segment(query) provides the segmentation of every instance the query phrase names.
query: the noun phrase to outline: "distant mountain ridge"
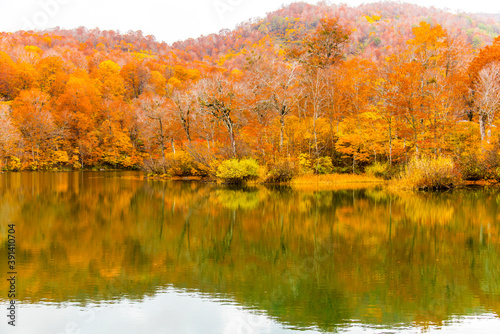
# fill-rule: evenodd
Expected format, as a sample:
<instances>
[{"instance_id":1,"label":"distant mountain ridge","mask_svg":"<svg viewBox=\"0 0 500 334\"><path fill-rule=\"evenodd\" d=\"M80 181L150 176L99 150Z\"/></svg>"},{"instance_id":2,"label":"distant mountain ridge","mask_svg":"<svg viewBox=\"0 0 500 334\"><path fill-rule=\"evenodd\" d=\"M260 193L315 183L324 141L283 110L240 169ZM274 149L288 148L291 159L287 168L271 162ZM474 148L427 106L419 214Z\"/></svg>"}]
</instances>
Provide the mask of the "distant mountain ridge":
<instances>
[{"instance_id":1,"label":"distant mountain ridge","mask_svg":"<svg viewBox=\"0 0 500 334\"><path fill-rule=\"evenodd\" d=\"M276 45L283 45L294 41L315 27L320 19L325 16L337 16L342 23L351 29L351 52L363 53L369 56L380 51L385 47L393 47L410 38L412 33L411 28L422 21L441 24L444 28L456 35L460 35L476 48L490 44L495 37L500 34L500 14L471 14L467 13L453 14L440 9L424 7L412 4L389 2L383 2L366 4L355 7L350 7L346 5L330 5L323 3L313 5L302 2L297 2L267 14L264 18L250 20L241 24L233 30L223 30L217 34L210 35L173 43L172 47L178 51L180 56L184 58L201 60L207 57L217 58L229 52L236 52L255 43L264 38L269 37Z\"/></svg>"},{"instance_id":2,"label":"distant mountain ridge","mask_svg":"<svg viewBox=\"0 0 500 334\"><path fill-rule=\"evenodd\" d=\"M339 17L340 23L351 31L348 53L372 59L376 59L389 53L394 48L404 45L407 40L412 38L412 28L422 21L443 26L453 38L459 38L469 44L475 49L491 44L494 38L500 34L500 14L490 14L480 13L476 14L462 13L455 14L432 7L424 7L412 4L391 2L370 3L357 6L340 5L321 3L314 5L302 2L298 2L283 7L260 18L255 18L241 23L234 29L224 29L220 32L176 42L169 44L157 41L153 35L144 36L143 31L130 31L126 33L111 30L89 29L84 27L68 30L57 27L40 32L0 33L0 46L5 45L8 50L11 45L35 45L45 50L60 47L73 47L77 45L80 50L108 51L115 50L131 53L139 53L186 62L199 61L216 64L225 58L261 43L273 44L275 48L284 48L304 37L316 27L320 19L329 16Z\"/></svg>"}]
</instances>

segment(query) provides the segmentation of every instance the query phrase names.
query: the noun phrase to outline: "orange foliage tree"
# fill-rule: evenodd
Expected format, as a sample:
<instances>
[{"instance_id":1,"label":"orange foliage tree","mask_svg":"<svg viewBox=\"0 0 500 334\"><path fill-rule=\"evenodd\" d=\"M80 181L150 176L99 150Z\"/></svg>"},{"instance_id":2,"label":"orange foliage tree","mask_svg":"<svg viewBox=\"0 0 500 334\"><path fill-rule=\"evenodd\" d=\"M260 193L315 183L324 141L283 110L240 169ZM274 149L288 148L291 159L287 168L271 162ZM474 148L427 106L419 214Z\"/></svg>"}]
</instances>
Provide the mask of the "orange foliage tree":
<instances>
[{"instance_id":1,"label":"orange foliage tree","mask_svg":"<svg viewBox=\"0 0 500 334\"><path fill-rule=\"evenodd\" d=\"M35 89L27 91L22 91L20 95L14 100L12 113L12 117L19 130L28 144L32 162L31 168L36 169L50 162L49 150L53 149L56 145L53 141L56 136L56 130L53 118L50 112L49 101L50 97L48 94Z\"/></svg>"},{"instance_id":2,"label":"orange foliage tree","mask_svg":"<svg viewBox=\"0 0 500 334\"><path fill-rule=\"evenodd\" d=\"M498 66L500 59L500 37L484 48L471 60L474 38L451 26L419 22L415 16L408 23L395 19L394 6L386 8L386 14L363 13L338 7L332 12L325 4L316 6L295 5L281 10L282 17L270 16L262 21L242 25L235 30L169 45L138 33L121 34L81 28L71 31L0 33L0 102L2 106L0 156L3 169L111 166L115 168L145 168L144 160L157 162L161 173L181 156L201 162L207 167L222 159L251 156L271 169L284 160L297 162L302 172L357 171L376 161L390 166L407 163L415 155L449 155L460 161L465 152L480 151L479 144L470 149L457 142L475 131L484 140L483 151L495 153L491 148L498 146L497 112L500 101Z\"/></svg>"}]
</instances>

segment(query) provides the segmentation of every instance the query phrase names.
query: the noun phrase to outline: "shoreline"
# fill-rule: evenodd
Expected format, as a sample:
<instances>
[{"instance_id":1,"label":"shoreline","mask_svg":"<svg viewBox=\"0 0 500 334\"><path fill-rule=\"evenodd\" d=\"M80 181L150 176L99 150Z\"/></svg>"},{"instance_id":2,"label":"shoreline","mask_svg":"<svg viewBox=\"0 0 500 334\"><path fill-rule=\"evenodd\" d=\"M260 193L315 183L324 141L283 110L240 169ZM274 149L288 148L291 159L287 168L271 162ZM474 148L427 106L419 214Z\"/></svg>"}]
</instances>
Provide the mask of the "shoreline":
<instances>
[{"instance_id":1,"label":"shoreline","mask_svg":"<svg viewBox=\"0 0 500 334\"><path fill-rule=\"evenodd\" d=\"M286 186L301 189L309 189L313 188L325 190L329 189L336 190L340 188L345 189L360 188L378 186L394 187L407 190L430 191L435 190L426 190L412 189L398 185L396 180L387 180L366 174L356 174L348 173L342 174L337 173L333 174L311 174L301 175L294 178L289 182L277 183L266 183L260 180L247 182L243 185ZM161 175L157 174L149 174L145 171L134 169L107 169L59 170L50 169L52 170L44 170L0 171L0 174L22 173L26 172L33 173L43 172L41 173L52 172L56 173L67 172L137 172L144 175L140 179L151 181L172 181L195 182L225 184L215 179L207 176L170 176L166 174ZM461 180L459 184L452 186L448 190L464 188L475 188L498 187L500 183L489 180Z\"/></svg>"}]
</instances>

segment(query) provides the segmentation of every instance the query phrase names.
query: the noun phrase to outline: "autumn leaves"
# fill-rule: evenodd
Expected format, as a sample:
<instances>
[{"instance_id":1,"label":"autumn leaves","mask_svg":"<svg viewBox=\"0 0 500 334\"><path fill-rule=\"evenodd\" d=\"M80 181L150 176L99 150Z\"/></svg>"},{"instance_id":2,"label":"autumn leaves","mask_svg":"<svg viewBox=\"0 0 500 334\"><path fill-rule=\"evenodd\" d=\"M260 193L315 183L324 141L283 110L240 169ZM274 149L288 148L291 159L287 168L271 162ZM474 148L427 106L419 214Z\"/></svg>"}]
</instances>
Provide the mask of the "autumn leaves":
<instances>
[{"instance_id":1,"label":"autumn leaves","mask_svg":"<svg viewBox=\"0 0 500 334\"><path fill-rule=\"evenodd\" d=\"M182 60L173 52L157 54L150 50L140 50L122 41L112 51L103 44L79 43L72 38L24 33L12 40L11 47L0 53L0 94L3 99L0 112L0 165L5 169L85 168L99 166L118 168L139 168L145 164L161 174L204 174L223 160L250 157L269 167L286 165L298 172L359 171L376 162L390 166L407 164L413 156L448 156L461 166L487 153L490 158L498 155L498 137L495 114L500 102L499 39L474 57L469 44L437 24L421 23L413 28L413 37L389 52L387 57L379 58L356 54L349 38L352 31L341 25L337 19L327 17L318 21L315 28L299 34L279 47L269 36L254 44L214 61L208 58L204 61Z\"/></svg>"}]
</instances>

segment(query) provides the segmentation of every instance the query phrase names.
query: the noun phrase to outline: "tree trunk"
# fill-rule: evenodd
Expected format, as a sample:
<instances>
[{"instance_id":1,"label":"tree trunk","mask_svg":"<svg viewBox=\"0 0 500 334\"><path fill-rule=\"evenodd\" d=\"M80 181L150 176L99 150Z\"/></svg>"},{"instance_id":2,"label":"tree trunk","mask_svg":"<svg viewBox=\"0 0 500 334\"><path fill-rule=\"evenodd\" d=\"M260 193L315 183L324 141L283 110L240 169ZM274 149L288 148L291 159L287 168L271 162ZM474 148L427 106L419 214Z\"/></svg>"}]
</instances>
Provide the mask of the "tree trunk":
<instances>
[{"instance_id":1,"label":"tree trunk","mask_svg":"<svg viewBox=\"0 0 500 334\"><path fill-rule=\"evenodd\" d=\"M281 115L280 118L280 141L279 152L282 153L283 149L284 138L284 134L285 122L284 115Z\"/></svg>"},{"instance_id":2,"label":"tree trunk","mask_svg":"<svg viewBox=\"0 0 500 334\"><path fill-rule=\"evenodd\" d=\"M161 147L162 163L162 169L164 174L166 173L165 164L166 166L165 155L165 146L163 140L163 138L162 137L161 143Z\"/></svg>"},{"instance_id":3,"label":"tree trunk","mask_svg":"<svg viewBox=\"0 0 500 334\"><path fill-rule=\"evenodd\" d=\"M316 157L317 159L319 156L319 152L317 136L316 125L316 119L314 116L313 120L313 124L314 140L315 149Z\"/></svg>"},{"instance_id":4,"label":"tree trunk","mask_svg":"<svg viewBox=\"0 0 500 334\"><path fill-rule=\"evenodd\" d=\"M479 123L480 127L481 141L483 141L486 135L486 115L485 115L481 113L479 116Z\"/></svg>"},{"instance_id":5,"label":"tree trunk","mask_svg":"<svg viewBox=\"0 0 500 334\"><path fill-rule=\"evenodd\" d=\"M164 174L166 173L166 169L165 167L166 163L165 158L165 137L163 134L163 127L161 118L158 118L160 134L161 156L162 154L162 169Z\"/></svg>"},{"instance_id":6,"label":"tree trunk","mask_svg":"<svg viewBox=\"0 0 500 334\"><path fill-rule=\"evenodd\" d=\"M418 141L418 137L415 133L414 137L415 147L415 152L417 159L419 156L419 150Z\"/></svg>"},{"instance_id":7,"label":"tree trunk","mask_svg":"<svg viewBox=\"0 0 500 334\"><path fill-rule=\"evenodd\" d=\"M186 136L188 140L188 142L191 142L193 140L191 139L190 126L189 121L187 117L189 117L189 113L186 117L187 118L181 117L181 119L182 125L184 130L186 134Z\"/></svg>"},{"instance_id":8,"label":"tree trunk","mask_svg":"<svg viewBox=\"0 0 500 334\"><path fill-rule=\"evenodd\" d=\"M233 156L234 157L236 158L236 147L234 133L232 127L230 130L230 137L232 150Z\"/></svg>"},{"instance_id":9,"label":"tree trunk","mask_svg":"<svg viewBox=\"0 0 500 334\"><path fill-rule=\"evenodd\" d=\"M392 127L390 122L389 125L389 166L392 166Z\"/></svg>"},{"instance_id":10,"label":"tree trunk","mask_svg":"<svg viewBox=\"0 0 500 334\"><path fill-rule=\"evenodd\" d=\"M233 156L235 159L236 157L236 146L234 132L232 120L229 118L227 119L225 119L224 122L228 130L230 139Z\"/></svg>"}]
</instances>

